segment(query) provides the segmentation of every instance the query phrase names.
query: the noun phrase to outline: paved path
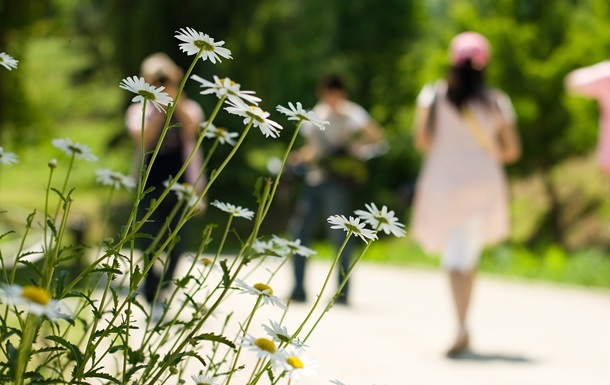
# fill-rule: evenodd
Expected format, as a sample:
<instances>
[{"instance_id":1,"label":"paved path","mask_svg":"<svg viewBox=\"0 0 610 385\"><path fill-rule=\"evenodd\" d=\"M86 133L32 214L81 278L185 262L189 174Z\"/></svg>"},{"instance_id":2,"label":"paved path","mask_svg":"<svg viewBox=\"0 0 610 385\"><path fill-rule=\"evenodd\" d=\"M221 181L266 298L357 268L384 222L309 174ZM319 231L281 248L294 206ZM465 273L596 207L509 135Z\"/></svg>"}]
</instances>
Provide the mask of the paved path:
<instances>
[{"instance_id":1,"label":"paved path","mask_svg":"<svg viewBox=\"0 0 610 385\"><path fill-rule=\"evenodd\" d=\"M307 343L307 352L320 363L317 375L300 379L299 385L329 385L331 380L337 379L349 385L610 385L610 291L589 289L480 276L476 284L471 317L473 352L459 359L446 359L443 354L453 336L454 323L446 276L439 271L375 265L362 263L353 274L351 306L335 305L325 316ZM307 271L310 303L291 305L283 324L292 332L309 311L321 280L328 270L328 264L312 260ZM252 295L234 293L215 320L220 326L224 321L222 314L233 312L232 323L242 322L255 303ZM278 307L264 306L257 313L250 330L255 337L265 336L260 326L269 320L280 321L281 313ZM285 300L288 296L291 283L290 265L282 268L271 283L276 295ZM243 352L239 363L247 367L235 375L231 384L245 384L255 362L252 352ZM265 267L244 280L248 283L265 282L268 274ZM229 337L239 331L236 327L221 333ZM209 325L208 331L218 332L217 325ZM189 370L200 370L200 365L193 365ZM328 300L332 293L327 293L321 299ZM334 275L330 291L335 291Z\"/></svg>"},{"instance_id":2,"label":"paved path","mask_svg":"<svg viewBox=\"0 0 610 385\"><path fill-rule=\"evenodd\" d=\"M442 272L365 264L361 264L353 277L352 304L348 307L335 305L325 317L308 342L308 352L319 360L320 368L318 376L301 380L298 384L313 385L329 384L331 379L338 379L348 385L556 385L610 385L610 291L596 290L480 276L474 294L471 323L473 352L463 358L454 360L446 359L443 354L453 335L454 327L448 285ZM287 266L277 278L274 285L279 296L287 297L291 273ZM308 271L309 285L313 294L315 279L324 275L328 265L322 263L312 263ZM292 305L286 324L300 320L309 308L309 304Z\"/></svg>"}]
</instances>

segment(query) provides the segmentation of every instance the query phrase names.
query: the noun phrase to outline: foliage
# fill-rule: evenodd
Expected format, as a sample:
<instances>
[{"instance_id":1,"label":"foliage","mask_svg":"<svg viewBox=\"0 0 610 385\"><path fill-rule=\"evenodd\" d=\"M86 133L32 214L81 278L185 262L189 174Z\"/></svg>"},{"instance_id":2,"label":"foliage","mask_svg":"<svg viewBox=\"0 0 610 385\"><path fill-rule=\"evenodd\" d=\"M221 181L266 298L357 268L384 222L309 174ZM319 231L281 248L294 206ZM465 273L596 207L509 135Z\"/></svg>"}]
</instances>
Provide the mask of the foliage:
<instances>
[{"instance_id":1,"label":"foliage","mask_svg":"<svg viewBox=\"0 0 610 385\"><path fill-rule=\"evenodd\" d=\"M88 245L67 236L75 190L71 186L72 172L97 159L88 146L64 137L51 142L68 157L48 160L48 175L40 210L33 209L22 223L8 221L9 215L3 211L0 247L0 380L18 385L46 383L100 383L134 384L183 383L190 376L195 383L229 383L242 375L241 383L254 384L268 380L272 384L287 383L315 371L315 361L307 356L305 343L331 306L362 257L381 231L401 236L405 234L392 211L372 205L348 218L343 215L332 215L327 221L346 235L310 310L290 334L283 324L288 308L274 293L270 283L291 254L310 255L315 252L295 241L262 234L261 226L269 211L288 155L298 135L301 123L315 119L304 110L276 109L297 123L294 131L285 130L251 100L236 91L241 85L230 82L207 86L218 99L197 136L197 142L179 172L167 179L167 188L145 208L142 203L151 190L145 190L146 182L166 134L175 127L170 124L176 104L163 90L135 77L124 79L119 86L136 94L142 105L142 137L147 107L167 108L167 116L149 164L145 164L145 149L139 153L140 166L137 180L109 170L97 170L98 181L107 187L106 221L108 217L116 188L136 188L123 226L110 232L105 221L101 238ZM281 131L291 134L275 179L260 177L249 200L256 210L215 201L209 205L225 213L221 224L208 224L197 237L198 247L185 274L169 282L159 282L154 300L150 303L143 302L139 294L140 284L154 268L165 269L164 258L179 240L179 231L205 208L208 195L253 129L258 127L263 135L275 138ZM211 170L202 191L178 181L203 144L216 116L224 112L239 116L245 126L222 161L211 160L221 138L216 135L208 149L198 177L203 179L207 164ZM324 305L324 294L343 248L352 236L360 238L367 244L347 271L334 296ZM230 52L201 33L193 31L180 45L193 51L194 58L178 89L178 99L195 66L212 52L229 59ZM157 234L144 234L143 227L168 196L175 193L179 198L166 223L161 224ZM281 309L277 320L260 326L267 334L262 338L254 331L255 315L266 305ZM227 299L240 294L251 295L252 309L244 313ZM0 147L0 167L18 167L16 155ZM135 241L142 237L152 238L152 245L139 253ZM233 221L250 220L246 233L237 232ZM214 251L210 247L212 236L221 240ZM56 178L58 169L66 170L62 181ZM266 269L268 259L277 261L270 270ZM321 314L315 314L317 307L323 307ZM244 359L249 352L255 359Z\"/></svg>"}]
</instances>

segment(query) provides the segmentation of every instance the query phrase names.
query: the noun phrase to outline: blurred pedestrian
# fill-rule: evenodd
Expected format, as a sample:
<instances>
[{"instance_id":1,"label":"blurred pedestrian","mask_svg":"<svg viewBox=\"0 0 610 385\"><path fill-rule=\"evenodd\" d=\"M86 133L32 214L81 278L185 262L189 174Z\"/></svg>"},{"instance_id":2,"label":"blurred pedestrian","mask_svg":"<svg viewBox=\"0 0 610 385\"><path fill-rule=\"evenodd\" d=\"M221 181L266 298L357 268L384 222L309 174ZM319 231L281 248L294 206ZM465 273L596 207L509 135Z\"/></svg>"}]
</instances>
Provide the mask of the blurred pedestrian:
<instances>
[{"instance_id":1,"label":"blurred pedestrian","mask_svg":"<svg viewBox=\"0 0 610 385\"><path fill-rule=\"evenodd\" d=\"M310 245L320 225L324 224L328 237L337 252L345 238L342 232L330 230L325 220L332 215L348 215L353 209L351 202L354 186L363 183L367 177L366 161L378 153L379 148L383 146L381 130L363 107L347 99L347 88L344 80L339 75L329 75L320 80L317 91L318 102L312 110L317 117L330 123L323 131L310 124L303 124L301 131L306 140L305 145L291 154L289 161L293 167L304 168L305 188L296 208L295 216L289 225L291 233L305 245ZM305 279L306 257L299 255L294 255L294 286L291 297L291 301L300 302L306 301ZM344 275L350 267L353 244L350 240L340 256L339 269L339 282L343 281ZM349 285L346 283L335 303L347 304L348 300Z\"/></svg>"},{"instance_id":2,"label":"blurred pedestrian","mask_svg":"<svg viewBox=\"0 0 610 385\"><path fill-rule=\"evenodd\" d=\"M425 86L418 97L415 121L415 146L426 156L417 181L411 225L413 238L429 253L441 253L443 266L448 272L457 321L457 335L447 352L447 356L454 356L466 350L470 344L467 318L476 268L484 246L506 239L509 233L508 189L503 164L516 161L520 155L520 142L515 126L515 114L508 95L485 84L485 72L490 56L490 47L486 37L474 32L464 32L455 36L450 45L451 66L447 78Z\"/></svg>"},{"instance_id":3,"label":"blurred pedestrian","mask_svg":"<svg viewBox=\"0 0 610 385\"><path fill-rule=\"evenodd\" d=\"M139 219L143 216L153 202L158 200L170 178L176 176L196 144L199 124L203 121L204 115L201 106L182 93L176 106L169 126L178 125L169 129L164 138L143 190L147 192L139 204ZM145 110L144 125L144 133L142 137L142 102L129 105L125 119L128 131L136 146L135 157L136 169L139 170L141 149L144 145L145 157L145 166L150 163L152 153L159 141L166 119L166 113L150 106ZM147 83L157 87L165 87L164 91L175 100L184 72L165 53L155 53L145 58L141 65L141 75ZM145 222L140 231L145 237L138 238L138 246L145 254L146 259L156 251L151 249L154 237L163 232L167 233L177 225L178 215L173 215L173 220L168 223L168 218L172 218L172 211L178 202L177 194L172 193L167 195L149 219ZM178 236L178 241L171 247L166 258L162 275L152 267L145 279L144 293L147 300L152 305L157 295L161 281L165 285L173 279L175 269L184 250ZM198 151L177 183L190 184L194 191L202 191L204 180L201 174L202 154Z\"/></svg>"},{"instance_id":4,"label":"blurred pedestrian","mask_svg":"<svg viewBox=\"0 0 610 385\"><path fill-rule=\"evenodd\" d=\"M604 172L610 173L610 61L603 61L596 64L571 71L565 78L565 87L570 92L591 98L596 99L599 105L601 114L600 119L600 133L598 143L598 158L600 166Z\"/></svg>"}]
</instances>

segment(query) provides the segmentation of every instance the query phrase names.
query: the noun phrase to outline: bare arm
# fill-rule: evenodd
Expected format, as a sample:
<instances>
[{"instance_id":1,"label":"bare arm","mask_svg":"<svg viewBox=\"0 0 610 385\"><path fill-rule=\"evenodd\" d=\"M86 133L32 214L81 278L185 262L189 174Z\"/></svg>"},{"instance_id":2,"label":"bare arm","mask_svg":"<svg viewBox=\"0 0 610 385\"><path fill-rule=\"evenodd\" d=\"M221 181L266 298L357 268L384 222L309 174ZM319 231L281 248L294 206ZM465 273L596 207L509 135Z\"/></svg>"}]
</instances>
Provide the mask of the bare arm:
<instances>
[{"instance_id":1,"label":"bare arm","mask_svg":"<svg viewBox=\"0 0 610 385\"><path fill-rule=\"evenodd\" d=\"M415 111L414 126L414 144L416 149L424 154L427 153L431 145L432 139L430 134L428 131L427 123L431 109L430 105L426 107L418 106Z\"/></svg>"},{"instance_id":2,"label":"bare arm","mask_svg":"<svg viewBox=\"0 0 610 385\"><path fill-rule=\"evenodd\" d=\"M505 164L515 163L521 156L521 142L515 125L507 122L502 125L498 133L499 148L498 149L498 159Z\"/></svg>"}]
</instances>

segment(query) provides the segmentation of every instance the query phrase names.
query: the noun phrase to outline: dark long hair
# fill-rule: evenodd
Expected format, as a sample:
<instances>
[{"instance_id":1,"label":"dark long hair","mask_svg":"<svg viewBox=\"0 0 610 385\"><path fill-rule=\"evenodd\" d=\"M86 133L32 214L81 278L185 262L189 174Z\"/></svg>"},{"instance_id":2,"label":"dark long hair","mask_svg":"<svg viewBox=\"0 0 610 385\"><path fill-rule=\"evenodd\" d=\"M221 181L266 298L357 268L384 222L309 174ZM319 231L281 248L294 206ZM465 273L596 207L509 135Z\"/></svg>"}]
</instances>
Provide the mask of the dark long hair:
<instances>
[{"instance_id":1,"label":"dark long hair","mask_svg":"<svg viewBox=\"0 0 610 385\"><path fill-rule=\"evenodd\" d=\"M488 90L485 84L485 74L484 69L480 69L474 68L470 60L468 60L458 66L452 66L449 72L448 79L447 99L460 111L468 101L477 100L485 104L489 104L489 95Z\"/></svg>"}]
</instances>

